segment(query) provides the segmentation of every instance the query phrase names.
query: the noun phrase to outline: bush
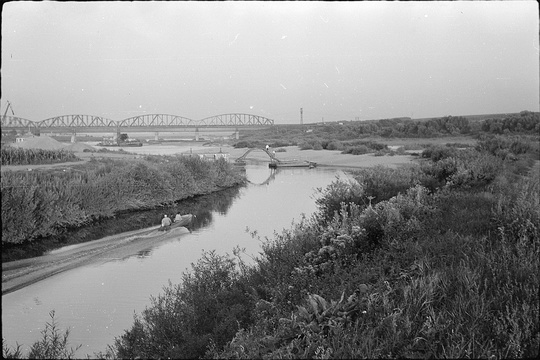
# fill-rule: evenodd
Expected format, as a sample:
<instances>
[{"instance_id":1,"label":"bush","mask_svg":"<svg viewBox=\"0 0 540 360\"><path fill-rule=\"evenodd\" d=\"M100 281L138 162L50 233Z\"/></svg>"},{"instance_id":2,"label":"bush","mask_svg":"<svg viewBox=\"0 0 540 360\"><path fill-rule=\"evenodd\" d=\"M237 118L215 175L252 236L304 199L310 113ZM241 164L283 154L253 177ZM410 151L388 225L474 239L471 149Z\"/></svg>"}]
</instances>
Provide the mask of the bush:
<instances>
[{"instance_id":1,"label":"bush","mask_svg":"<svg viewBox=\"0 0 540 360\"><path fill-rule=\"evenodd\" d=\"M239 329L249 324L254 305L244 286L234 260L230 257L217 255L213 252L206 252L193 268L192 273L184 273L182 285L170 285L164 289L164 294L152 299L152 305L143 312L141 317L136 317L134 326L114 342L119 358L159 358L163 357L174 358L198 358L203 356L210 344L221 347L232 338Z\"/></svg>"},{"instance_id":2,"label":"bush","mask_svg":"<svg viewBox=\"0 0 540 360\"><path fill-rule=\"evenodd\" d=\"M300 150L312 150L310 149L317 150L321 150L324 148L319 140L315 140L311 139L306 141L301 142L298 146L299 146Z\"/></svg>"},{"instance_id":3,"label":"bush","mask_svg":"<svg viewBox=\"0 0 540 360\"><path fill-rule=\"evenodd\" d=\"M435 162L423 163L422 170L425 174L432 177L437 180L440 186L446 186L462 188L471 187L481 187L490 184L501 172L503 168L503 164L501 159L487 153L471 149L457 151L453 156L447 156L437 152L430 155L436 158Z\"/></svg>"},{"instance_id":4,"label":"bush","mask_svg":"<svg viewBox=\"0 0 540 360\"><path fill-rule=\"evenodd\" d=\"M364 192L364 201L370 197L374 200L374 203L390 199L392 197L405 192L410 188L417 184L422 184L426 182L427 178L418 166L413 165L396 168L397 169L380 166L355 171L353 175L356 181L363 186Z\"/></svg>"},{"instance_id":5,"label":"bush","mask_svg":"<svg viewBox=\"0 0 540 360\"><path fill-rule=\"evenodd\" d=\"M363 145L358 145L360 146L348 147L342 151L343 154L347 154L360 155L372 152L367 146Z\"/></svg>"},{"instance_id":6,"label":"bush","mask_svg":"<svg viewBox=\"0 0 540 360\"><path fill-rule=\"evenodd\" d=\"M509 154L516 155L520 155L530 153L534 153L538 154L539 144L538 146L538 141L529 141L526 137L516 136L501 136L493 135L491 136L484 136L478 141L477 148L479 150L485 150L496 156L498 156L504 159L508 157Z\"/></svg>"},{"instance_id":7,"label":"bush","mask_svg":"<svg viewBox=\"0 0 540 360\"><path fill-rule=\"evenodd\" d=\"M299 142L298 148L299 146L300 150L309 150L313 149L313 145L308 142L304 141L300 143Z\"/></svg>"},{"instance_id":8,"label":"bush","mask_svg":"<svg viewBox=\"0 0 540 360\"><path fill-rule=\"evenodd\" d=\"M367 199L365 195L364 185L359 181L344 181L338 178L324 189L320 188L316 189L319 197L316 200L318 211L317 213L323 223L326 223L334 218L335 214L341 209L342 205L351 203L363 206L367 205Z\"/></svg>"},{"instance_id":9,"label":"bush","mask_svg":"<svg viewBox=\"0 0 540 360\"><path fill-rule=\"evenodd\" d=\"M422 152L422 158L426 158L431 160L435 162L448 158L453 157L457 154L457 150L452 147L443 146L439 145L431 145Z\"/></svg>"},{"instance_id":10,"label":"bush","mask_svg":"<svg viewBox=\"0 0 540 360\"><path fill-rule=\"evenodd\" d=\"M234 148L256 148L260 146L259 143L245 140L241 140L234 144Z\"/></svg>"},{"instance_id":11,"label":"bush","mask_svg":"<svg viewBox=\"0 0 540 360\"><path fill-rule=\"evenodd\" d=\"M325 149L330 150L338 150L343 151L344 148L341 142L335 140L333 141L328 142L325 148Z\"/></svg>"}]
</instances>

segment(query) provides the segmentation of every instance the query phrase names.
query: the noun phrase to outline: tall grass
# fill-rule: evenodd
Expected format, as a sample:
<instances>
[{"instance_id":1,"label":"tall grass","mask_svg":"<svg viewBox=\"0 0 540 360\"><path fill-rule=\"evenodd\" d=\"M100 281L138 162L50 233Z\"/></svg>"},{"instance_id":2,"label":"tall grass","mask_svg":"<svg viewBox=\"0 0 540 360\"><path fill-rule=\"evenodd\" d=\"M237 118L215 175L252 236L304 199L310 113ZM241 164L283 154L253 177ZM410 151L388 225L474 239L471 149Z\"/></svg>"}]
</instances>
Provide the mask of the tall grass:
<instances>
[{"instance_id":1,"label":"tall grass","mask_svg":"<svg viewBox=\"0 0 540 360\"><path fill-rule=\"evenodd\" d=\"M18 148L14 148L10 146L2 146L0 149L0 165L21 165L44 164L56 163L72 161L78 161L80 160L73 152L64 150L27 149Z\"/></svg>"},{"instance_id":2,"label":"tall grass","mask_svg":"<svg viewBox=\"0 0 540 360\"><path fill-rule=\"evenodd\" d=\"M209 162L196 158L172 157L148 157L137 161L91 161L83 166L80 171L51 173L37 172L3 172L1 180L2 213L2 244L20 243L60 233L66 228L79 227L100 218L108 218L119 212L140 209L149 209L160 205L167 204L196 195L208 193L242 183L243 179L228 163L221 159L215 162Z\"/></svg>"},{"instance_id":3,"label":"tall grass","mask_svg":"<svg viewBox=\"0 0 540 360\"><path fill-rule=\"evenodd\" d=\"M255 266L233 266L233 257L211 258L199 263L187 278L187 287L169 285L162 296L115 344L120 357L151 356L197 356L209 358L366 358L392 357L513 358L537 357L540 343L539 298L539 176L524 178L505 187L493 183L492 167L501 170L496 179L507 176L508 167L500 167L499 160L482 153L468 153L467 158L478 159L476 173L484 178L479 184L476 175L463 182L450 182L452 174L441 188L429 190L421 184L437 174L423 171L421 167L404 168L395 173L381 167L356 174L357 183L338 179L325 190L320 190L319 212L266 242ZM209 302L222 304L233 311L237 324L230 317L222 318L219 309L199 305ZM170 342L150 353L138 351L141 346L152 346L162 338ZM190 335L201 321L214 324L194 337ZM165 310L160 303L175 302L175 310ZM368 194L380 194L378 201L369 202ZM169 327L174 327L176 336L170 336ZM212 288L210 292L192 290Z\"/></svg>"}]
</instances>

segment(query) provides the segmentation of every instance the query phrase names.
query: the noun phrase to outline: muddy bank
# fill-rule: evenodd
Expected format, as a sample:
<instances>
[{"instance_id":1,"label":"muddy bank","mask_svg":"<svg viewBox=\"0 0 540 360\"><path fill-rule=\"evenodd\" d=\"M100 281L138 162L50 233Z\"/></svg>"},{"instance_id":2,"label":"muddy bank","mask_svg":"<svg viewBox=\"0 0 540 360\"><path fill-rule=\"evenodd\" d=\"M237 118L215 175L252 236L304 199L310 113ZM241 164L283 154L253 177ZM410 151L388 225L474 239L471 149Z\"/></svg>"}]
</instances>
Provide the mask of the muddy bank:
<instances>
[{"instance_id":1,"label":"muddy bank","mask_svg":"<svg viewBox=\"0 0 540 360\"><path fill-rule=\"evenodd\" d=\"M101 263L116 259L123 259L154 247L160 243L190 232L186 228L180 227L167 232L158 231L157 227L153 227L124 233L85 243L65 247L58 250L52 251L44 256L10 262L2 264L2 295L19 289L59 273L76 268L83 265Z\"/></svg>"}]
</instances>

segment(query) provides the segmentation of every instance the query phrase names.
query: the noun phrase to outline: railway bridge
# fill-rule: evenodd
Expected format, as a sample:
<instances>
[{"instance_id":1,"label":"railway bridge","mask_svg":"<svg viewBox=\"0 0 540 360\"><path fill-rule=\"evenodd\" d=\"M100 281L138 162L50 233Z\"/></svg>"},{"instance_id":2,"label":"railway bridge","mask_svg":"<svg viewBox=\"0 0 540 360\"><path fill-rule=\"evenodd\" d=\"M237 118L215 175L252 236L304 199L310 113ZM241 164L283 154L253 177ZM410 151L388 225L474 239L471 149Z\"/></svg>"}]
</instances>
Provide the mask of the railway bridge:
<instances>
[{"instance_id":1,"label":"railway bridge","mask_svg":"<svg viewBox=\"0 0 540 360\"><path fill-rule=\"evenodd\" d=\"M274 120L262 116L242 113L230 113L217 115L198 120L188 118L176 115L164 114L145 114L127 118L119 121L99 116L89 115L66 115L58 116L39 121L35 121L15 116L2 116L0 125L2 133L13 130L21 131L28 130L36 132L43 130L70 132L74 135L78 132L109 132L132 131L155 131L153 132L188 129L194 129L197 133L199 128L234 128L237 138L239 129L246 128L263 128L274 125Z\"/></svg>"}]
</instances>

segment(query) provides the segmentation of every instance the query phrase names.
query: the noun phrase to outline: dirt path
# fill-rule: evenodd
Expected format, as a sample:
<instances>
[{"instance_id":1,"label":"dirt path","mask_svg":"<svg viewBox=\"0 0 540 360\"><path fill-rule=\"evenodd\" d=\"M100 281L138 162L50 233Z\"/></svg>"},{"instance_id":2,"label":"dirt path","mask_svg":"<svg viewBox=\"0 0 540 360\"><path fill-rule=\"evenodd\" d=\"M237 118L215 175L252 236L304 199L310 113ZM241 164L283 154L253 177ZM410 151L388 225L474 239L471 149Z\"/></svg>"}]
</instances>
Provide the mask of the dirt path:
<instances>
[{"instance_id":1,"label":"dirt path","mask_svg":"<svg viewBox=\"0 0 540 360\"><path fill-rule=\"evenodd\" d=\"M155 227L128 232L85 243L69 246L53 251L46 255L39 257L9 262L2 264L2 295L19 289L59 273L87 264L105 262L115 259L122 259L136 254L142 251L147 250L163 242L190 232L186 228L180 227L167 232L160 232Z\"/></svg>"}]
</instances>

